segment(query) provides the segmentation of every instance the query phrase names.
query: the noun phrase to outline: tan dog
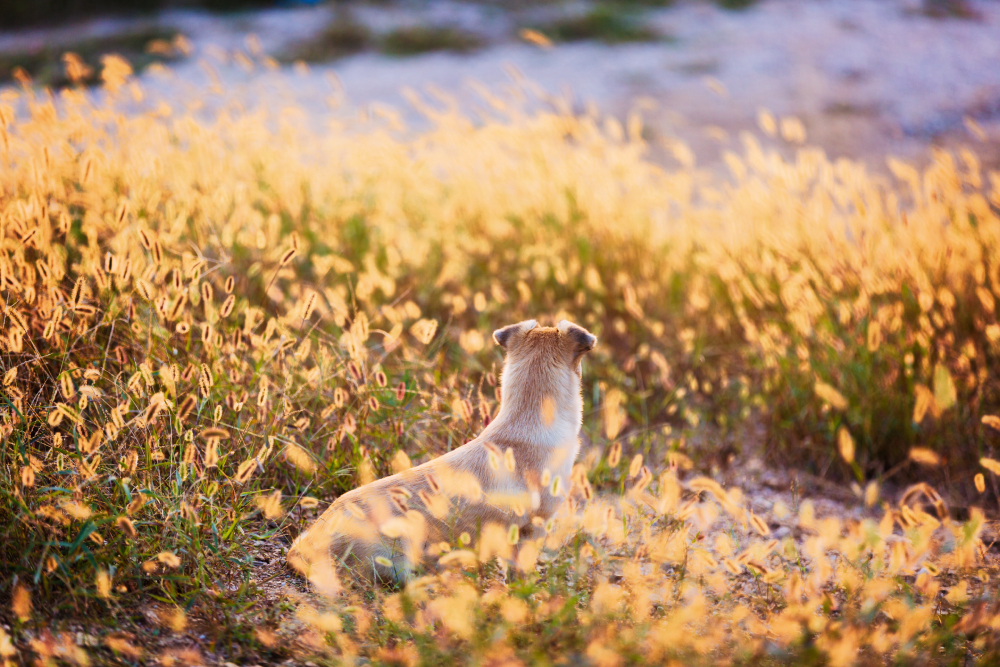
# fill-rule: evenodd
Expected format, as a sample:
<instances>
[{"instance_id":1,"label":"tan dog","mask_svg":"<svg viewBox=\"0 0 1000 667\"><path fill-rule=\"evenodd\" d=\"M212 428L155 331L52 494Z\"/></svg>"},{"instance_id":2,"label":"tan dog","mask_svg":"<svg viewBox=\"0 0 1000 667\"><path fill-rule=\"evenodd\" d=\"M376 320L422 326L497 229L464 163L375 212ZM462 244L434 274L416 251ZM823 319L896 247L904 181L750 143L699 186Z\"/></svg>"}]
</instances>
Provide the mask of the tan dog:
<instances>
[{"instance_id":1,"label":"tan dog","mask_svg":"<svg viewBox=\"0 0 1000 667\"><path fill-rule=\"evenodd\" d=\"M366 578L407 579L424 555L427 543L453 542L464 532L473 538L489 524L499 524L505 529L517 524L521 537L529 537L536 525L550 517L562 502L579 445L578 435L582 422L581 358L596 345L596 336L563 319L556 327L539 327L533 319L496 330L493 340L507 351L501 381L501 404L497 416L474 440L430 462L350 491L337 499L307 531L295 541L288 553L288 564L312 579L317 570L330 568L331 558Z\"/></svg>"}]
</instances>

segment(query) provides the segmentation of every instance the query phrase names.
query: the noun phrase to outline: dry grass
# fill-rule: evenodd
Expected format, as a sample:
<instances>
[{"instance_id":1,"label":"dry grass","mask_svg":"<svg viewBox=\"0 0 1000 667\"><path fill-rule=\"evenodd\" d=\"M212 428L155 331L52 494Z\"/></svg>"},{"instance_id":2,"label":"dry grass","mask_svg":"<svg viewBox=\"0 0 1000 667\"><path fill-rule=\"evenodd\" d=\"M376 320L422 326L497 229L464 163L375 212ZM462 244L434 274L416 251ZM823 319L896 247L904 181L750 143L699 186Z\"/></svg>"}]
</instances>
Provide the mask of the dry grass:
<instances>
[{"instance_id":1,"label":"dry grass","mask_svg":"<svg viewBox=\"0 0 1000 667\"><path fill-rule=\"evenodd\" d=\"M348 663L361 655L376 664L954 664L998 659L997 560L982 541L985 513L972 507L961 522L950 517L932 486L918 487L899 504L879 494L885 475L930 479L952 498L968 497L995 511L999 335L994 301L1000 296L1000 175L982 174L972 153L939 154L925 173L893 162L899 184L880 184L858 166L805 148L789 163L748 137L743 154L726 156L733 178L724 181L694 169L686 146L671 146L679 166L669 171L646 160L640 122L522 111L494 97L495 121L481 124L429 110L435 128L404 141L390 111L316 135L291 110L273 119L249 110L207 115L196 100L143 100L147 112L121 112L144 98L126 63L108 59L104 99L79 92L4 92L0 102L0 287L3 297L3 446L0 450L0 564L5 605L0 658L48 661L279 661L290 657ZM389 473L402 450L415 462L465 442L496 409L494 327L543 314L580 322L602 339L585 373L585 454L565 492L570 504L539 540L519 541L502 526L436 550L443 563L401 590L373 589L334 577L319 583L335 595L327 600L295 594L274 605L261 604L253 557L286 542L331 497L369 475ZM856 483L868 519L817 517L810 502L769 507L766 522L742 494L696 472L686 442L708 422L721 439L748 420L763 420L773 452ZM763 116L762 130L802 141L796 121Z\"/></svg>"}]
</instances>

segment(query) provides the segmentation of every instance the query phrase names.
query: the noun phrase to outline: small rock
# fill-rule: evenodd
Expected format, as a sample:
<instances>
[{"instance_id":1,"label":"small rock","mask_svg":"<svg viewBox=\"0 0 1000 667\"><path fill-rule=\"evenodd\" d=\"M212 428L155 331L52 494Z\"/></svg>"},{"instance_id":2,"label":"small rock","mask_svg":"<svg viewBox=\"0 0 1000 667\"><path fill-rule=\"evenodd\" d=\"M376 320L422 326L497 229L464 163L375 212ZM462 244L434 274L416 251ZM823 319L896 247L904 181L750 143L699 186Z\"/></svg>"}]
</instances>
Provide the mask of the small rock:
<instances>
[{"instance_id":1,"label":"small rock","mask_svg":"<svg viewBox=\"0 0 1000 667\"><path fill-rule=\"evenodd\" d=\"M663 606L667 600L667 591L665 587L660 586L649 592L649 601L652 605Z\"/></svg>"}]
</instances>

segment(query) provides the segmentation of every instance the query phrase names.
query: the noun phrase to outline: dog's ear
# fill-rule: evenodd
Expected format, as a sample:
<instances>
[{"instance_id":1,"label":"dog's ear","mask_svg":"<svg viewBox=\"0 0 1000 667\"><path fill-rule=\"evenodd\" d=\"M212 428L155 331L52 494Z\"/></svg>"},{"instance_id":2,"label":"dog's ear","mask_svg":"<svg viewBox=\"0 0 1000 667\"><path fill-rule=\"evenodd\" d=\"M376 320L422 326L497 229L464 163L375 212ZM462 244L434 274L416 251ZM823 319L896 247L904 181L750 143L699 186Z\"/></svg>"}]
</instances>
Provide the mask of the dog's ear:
<instances>
[{"instance_id":1,"label":"dog's ear","mask_svg":"<svg viewBox=\"0 0 1000 667\"><path fill-rule=\"evenodd\" d=\"M513 337L527 332L534 328L538 325L536 320L527 320L515 324L509 325L497 330L493 332L493 337L496 344L506 350Z\"/></svg>"},{"instance_id":2,"label":"dog's ear","mask_svg":"<svg viewBox=\"0 0 1000 667\"><path fill-rule=\"evenodd\" d=\"M597 342L597 337L578 325L572 323L567 320L561 320L557 326L557 330L566 337L574 346L575 356L579 356L592 350Z\"/></svg>"}]
</instances>

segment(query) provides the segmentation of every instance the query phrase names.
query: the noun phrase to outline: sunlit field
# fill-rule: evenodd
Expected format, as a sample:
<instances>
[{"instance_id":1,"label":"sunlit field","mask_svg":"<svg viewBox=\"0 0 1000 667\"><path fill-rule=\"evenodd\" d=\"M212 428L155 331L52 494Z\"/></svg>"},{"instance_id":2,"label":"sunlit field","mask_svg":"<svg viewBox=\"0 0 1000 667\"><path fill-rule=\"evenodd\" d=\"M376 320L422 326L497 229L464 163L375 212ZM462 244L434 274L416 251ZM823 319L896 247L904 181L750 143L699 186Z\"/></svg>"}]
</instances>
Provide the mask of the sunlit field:
<instances>
[{"instance_id":1,"label":"sunlit field","mask_svg":"<svg viewBox=\"0 0 1000 667\"><path fill-rule=\"evenodd\" d=\"M216 91L162 100L145 92L123 60L109 58L100 90L18 88L0 92L0 272L3 393L0 458L0 657L8 664L270 664L285 661L354 665L779 665L962 665L1000 660L997 551L989 537L1000 499L1000 323L1000 173L984 174L973 152L936 153L925 171L890 159L891 179L809 148L801 122L761 114L761 132L724 157L727 172L699 169L684 144L668 143L669 159L653 162L640 116L615 120L484 94L481 116L465 116L439 100L414 98L427 128L407 131L401 115L381 106L362 114L336 109L320 130L293 107L270 113L228 102ZM502 355L490 333L531 317L547 325L569 318L600 338L584 365L583 447L571 480L551 480L550 493L566 497L562 510L530 540L501 524L429 548L427 565L406 585L372 584L333 568L308 580L284 568L284 550L336 495L440 455L473 438L496 412ZM851 488L857 518L820 513L808 482L763 508L726 471L751 459Z\"/></svg>"}]
</instances>

